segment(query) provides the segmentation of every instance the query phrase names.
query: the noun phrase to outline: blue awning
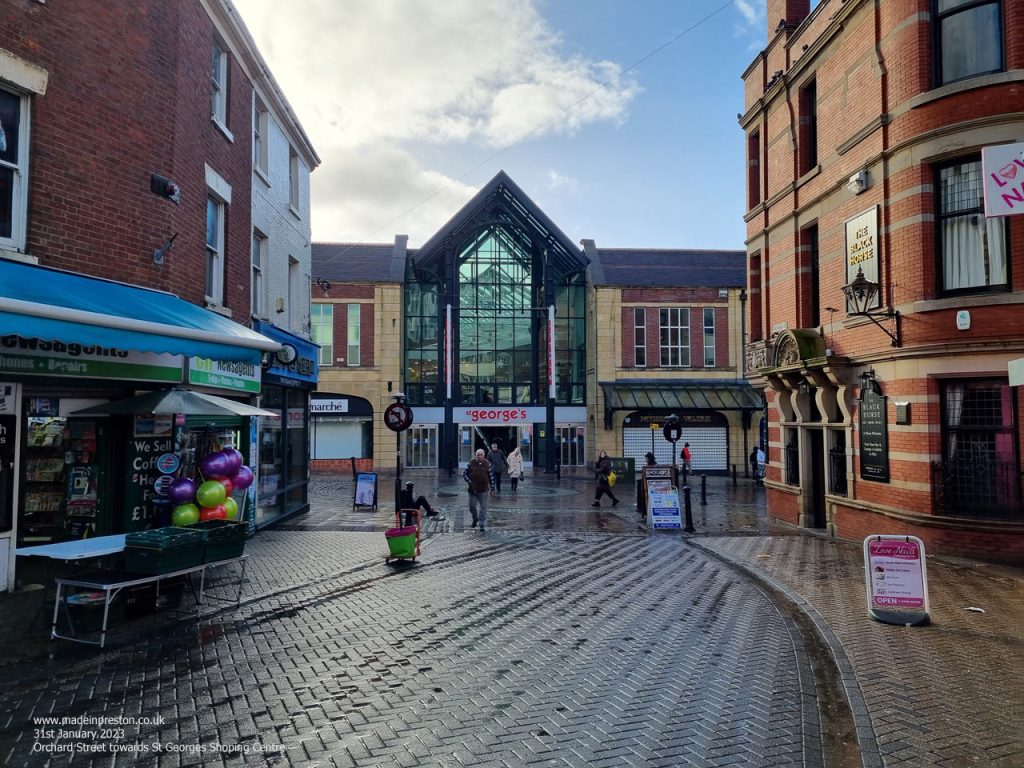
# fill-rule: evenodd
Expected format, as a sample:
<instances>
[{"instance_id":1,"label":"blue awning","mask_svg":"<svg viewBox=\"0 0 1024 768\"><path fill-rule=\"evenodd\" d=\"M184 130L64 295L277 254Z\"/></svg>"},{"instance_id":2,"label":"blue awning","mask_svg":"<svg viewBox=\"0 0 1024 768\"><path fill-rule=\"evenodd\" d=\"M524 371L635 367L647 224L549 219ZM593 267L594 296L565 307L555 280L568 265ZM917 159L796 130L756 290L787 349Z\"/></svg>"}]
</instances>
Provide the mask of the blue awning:
<instances>
[{"instance_id":1,"label":"blue awning","mask_svg":"<svg viewBox=\"0 0 1024 768\"><path fill-rule=\"evenodd\" d=\"M170 293L14 261L0 260L0 335L149 352L178 354L227 361L240 361L258 364L263 351L276 352L281 344L219 314L182 300Z\"/></svg>"}]
</instances>

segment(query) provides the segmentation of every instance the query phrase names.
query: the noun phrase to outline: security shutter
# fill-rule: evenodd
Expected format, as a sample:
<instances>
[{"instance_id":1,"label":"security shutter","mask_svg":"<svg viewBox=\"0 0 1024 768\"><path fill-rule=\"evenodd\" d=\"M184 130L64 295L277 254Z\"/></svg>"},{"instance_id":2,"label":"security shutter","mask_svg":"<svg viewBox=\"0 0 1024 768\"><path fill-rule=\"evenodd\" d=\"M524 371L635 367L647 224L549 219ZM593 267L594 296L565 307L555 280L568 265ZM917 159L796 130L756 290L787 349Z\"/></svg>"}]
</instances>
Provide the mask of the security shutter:
<instances>
[{"instance_id":1,"label":"security shutter","mask_svg":"<svg viewBox=\"0 0 1024 768\"><path fill-rule=\"evenodd\" d=\"M727 429L723 426L699 427L686 426L683 431L683 437L676 445L677 452L682 452L683 442L689 442L692 456L692 470L697 471L728 471ZM672 444L665 440L661 429L654 430L647 428L623 427L623 456L635 458L638 467L643 466L645 454L652 450L652 433L656 460L660 464L673 464ZM676 465L681 462L677 455Z\"/></svg>"}]
</instances>

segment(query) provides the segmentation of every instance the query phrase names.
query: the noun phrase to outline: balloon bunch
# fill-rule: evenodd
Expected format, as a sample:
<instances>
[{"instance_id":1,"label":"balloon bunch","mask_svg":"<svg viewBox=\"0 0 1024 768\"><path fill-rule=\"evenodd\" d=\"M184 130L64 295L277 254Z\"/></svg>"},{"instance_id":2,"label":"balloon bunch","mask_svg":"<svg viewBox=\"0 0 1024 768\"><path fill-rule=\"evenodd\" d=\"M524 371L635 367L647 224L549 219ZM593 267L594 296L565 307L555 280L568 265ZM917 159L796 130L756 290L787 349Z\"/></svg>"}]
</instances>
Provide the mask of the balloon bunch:
<instances>
[{"instance_id":1,"label":"balloon bunch","mask_svg":"<svg viewBox=\"0 0 1024 768\"><path fill-rule=\"evenodd\" d=\"M252 484L254 477L252 470L243 464L243 455L232 447L208 454L200 463L200 470L203 481L198 484L189 477L179 477L171 483L168 493L171 499L176 505L170 517L174 526L188 526L200 521L218 519L237 520L239 511L238 506L231 494L234 489L246 489Z\"/></svg>"}]
</instances>

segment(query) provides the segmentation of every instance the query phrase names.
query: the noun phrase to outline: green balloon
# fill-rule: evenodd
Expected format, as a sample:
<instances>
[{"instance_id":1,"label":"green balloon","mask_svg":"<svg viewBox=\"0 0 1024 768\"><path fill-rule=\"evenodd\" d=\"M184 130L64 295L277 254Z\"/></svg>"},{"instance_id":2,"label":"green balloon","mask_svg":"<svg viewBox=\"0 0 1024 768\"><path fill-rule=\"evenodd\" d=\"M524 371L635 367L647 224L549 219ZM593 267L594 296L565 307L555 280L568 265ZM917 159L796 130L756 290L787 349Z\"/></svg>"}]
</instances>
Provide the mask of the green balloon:
<instances>
[{"instance_id":1,"label":"green balloon","mask_svg":"<svg viewBox=\"0 0 1024 768\"><path fill-rule=\"evenodd\" d=\"M238 517L238 506L236 501L232 497L227 497L223 503L225 510L227 520L236 520Z\"/></svg>"},{"instance_id":2,"label":"green balloon","mask_svg":"<svg viewBox=\"0 0 1024 768\"><path fill-rule=\"evenodd\" d=\"M189 503L177 505L173 511L171 517L172 524L175 526L185 526L192 525L200 521L200 510L195 504Z\"/></svg>"},{"instance_id":3,"label":"green balloon","mask_svg":"<svg viewBox=\"0 0 1024 768\"><path fill-rule=\"evenodd\" d=\"M210 480L202 483L196 491L196 499L200 507L207 508L215 507L223 503L226 497L226 490L223 484L215 480Z\"/></svg>"}]
</instances>

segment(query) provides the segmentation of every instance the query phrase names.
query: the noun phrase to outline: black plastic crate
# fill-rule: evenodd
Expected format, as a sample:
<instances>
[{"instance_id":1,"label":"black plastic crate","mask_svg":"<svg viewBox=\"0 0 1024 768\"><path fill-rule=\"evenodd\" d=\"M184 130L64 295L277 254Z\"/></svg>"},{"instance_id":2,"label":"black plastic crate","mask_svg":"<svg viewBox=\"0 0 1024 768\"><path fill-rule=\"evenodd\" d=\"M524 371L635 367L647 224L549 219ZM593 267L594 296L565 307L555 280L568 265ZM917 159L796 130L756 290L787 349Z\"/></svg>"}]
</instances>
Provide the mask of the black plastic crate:
<instances>
[{"instance_id":1,"label":"black plastic crate","mask_svg":"<svg viewBox=\"0 0 1024 768\"><path fill-rule=\"evenodd\" d=\"M103 592L89 593L80 592L65 596L62 600L65 604L70 622L69 629L73 626L74 633L78 635L95 633L102 630L105 597ZM123 601L115 597L111 602L108 609L108 629L121 622L124 616L125 605Z\"/></svg>"},{"instance_id":2,"label":"black plastic crate","mask_svg":"<svg viewBox=\"0 0 1024 768\"><path fill-rule=\"evenodd\" d=\"M201 540L197 540L194 544L165 550L128 547L124 550L125 567L128 572L135 573L153 575L173 572L190 568L203 564L204 549Z\"/></svg>"},{"instance_id":3,"label":"black plastic crate","mask_svg":"<svg viewBox=\"0 0 1024 768\"><path fill-rule=\"evenodd\" d=\"M200 541L201 536L197 531L187 528L169 526L150 530L129 533L126 537L126 547L159 550L165 550L193 546Z\"/></svg>"}]
</instances>

